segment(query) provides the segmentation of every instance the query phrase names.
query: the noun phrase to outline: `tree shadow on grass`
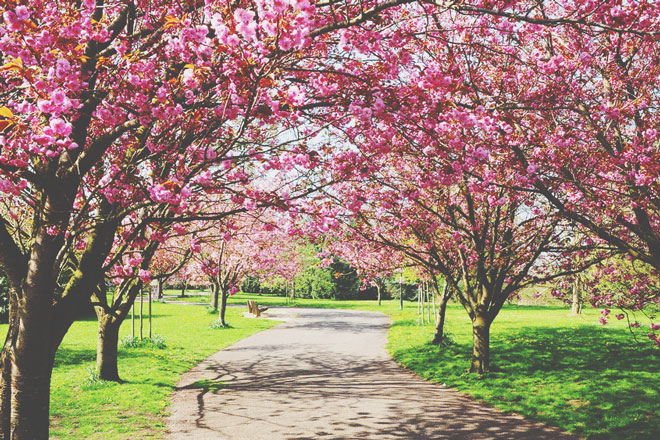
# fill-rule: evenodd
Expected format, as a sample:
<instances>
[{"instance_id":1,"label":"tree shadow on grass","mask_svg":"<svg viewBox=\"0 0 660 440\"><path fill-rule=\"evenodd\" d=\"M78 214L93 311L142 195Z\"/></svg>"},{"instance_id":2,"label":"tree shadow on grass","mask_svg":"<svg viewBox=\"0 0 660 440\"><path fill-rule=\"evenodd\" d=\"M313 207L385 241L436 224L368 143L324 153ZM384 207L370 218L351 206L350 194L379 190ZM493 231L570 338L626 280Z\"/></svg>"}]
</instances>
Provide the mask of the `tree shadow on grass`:
<instances>
[{"instance_id":1,"label":"tree shadow on grass","mask_svg":"<svg viewBox=\"0 0 660 440\"><path fill-rule=\"evenodd\" d=\"M427 344L393 353L401 362L424 377L465 391L502 409L516 412L583 435L592 440L660 439L660 352L644 341L637 345L626 330L583 326L575 328L552 328L524 327L494 336L491 345L491 360L497 371L481 376L469 375L465 373L470 361L471 345L463 343L445 347L437 347Z\"/></svg>"},{"instance_id":2,"label":"tree shadow on grass","mask_svg":"<svg viewBox=\"0 0 660 440\"><path fill-rule=\"evenodd\" d=\"M77 349L65 347L61 346L58 350L55 357L55 362L54 364L56 367L60 365L69 365L78 364L85 362L95 361L96 357L96 351L92 349Z\"/></svg>"},{"instance_id":3,"label":"tree shadow on grass","mask_svg":"<svg viewBox=\"0 0 660 440\"><path fill-rule=\"evenodd\" d=\"M59 366L80 364L86 362L96 362L96 349L76 349L65 346L61 346L58 350L56 354L54 363L55 367ZM153 348L138 348L124 349L120 347L118 354L118 363L121 369L121 364L124 359L148 358L153 357Z\"/></svg>"}]
</instances>

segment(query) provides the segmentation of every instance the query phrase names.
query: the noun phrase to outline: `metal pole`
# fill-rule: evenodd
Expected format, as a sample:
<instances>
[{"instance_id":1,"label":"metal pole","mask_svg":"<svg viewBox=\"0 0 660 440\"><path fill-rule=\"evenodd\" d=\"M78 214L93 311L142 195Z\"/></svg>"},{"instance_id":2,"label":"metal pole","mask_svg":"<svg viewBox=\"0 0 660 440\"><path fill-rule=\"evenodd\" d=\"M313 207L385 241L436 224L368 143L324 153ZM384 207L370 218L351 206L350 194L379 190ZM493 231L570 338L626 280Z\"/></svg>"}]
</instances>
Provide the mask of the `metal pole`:
<instances>
[{"instance_id":1,"label":"metal pole","mask_svg":"<svg viewBox=\"0 0 660 440\"><path fill-rule=\"evenodd\" d=\"M434 318L436 315L436 288L434 287L431 296L432 300L433 314ZM433 285L436 286L438 285L436 284ZM434 282L436 282L435 280Z\"/></svg>"},{"instance_id":2,"label":"metal pole","mask_svg":"<svg viewBox=\"0 0 660 440\"><path fill-rule=\"evenodd\" d=\"M140 341L144 340L143 339L143 292L141 288L140 290L140 311L139 309L140 314L139 318L140 323L139 334Z\"/></svg>"},{"instance_id":3,"label":"metal pole","mask_svg":"<svg viewBox=\"0 0 660 440\"><path fill-rule=\"evenodd\" d=\"M149 294L148 310L149 318L148 326L149 332L149 338L151 341L152 337L152 294Z\"/></svg>"},{"instance_id":4,"label":"metal pole","mask_svg":"<svg viewBox=\"0 0 660 440\"><path fill-rule=\"evenodd\" d=\"M430 296L431 294L429 286L429 282L425 282L426 289L427 309L428 322L431 323L431 300Z\"/></svg>"},{"instance_id":5,"label":"metal pole","mask_svg":"<svg viewBox=\"0 0 660 440\"><path fill-rule=\"evenodd\" d=\"M133 302L131 310L131 334L132 338L135 338L135 303Z\"/></svg>"}]
</instances>

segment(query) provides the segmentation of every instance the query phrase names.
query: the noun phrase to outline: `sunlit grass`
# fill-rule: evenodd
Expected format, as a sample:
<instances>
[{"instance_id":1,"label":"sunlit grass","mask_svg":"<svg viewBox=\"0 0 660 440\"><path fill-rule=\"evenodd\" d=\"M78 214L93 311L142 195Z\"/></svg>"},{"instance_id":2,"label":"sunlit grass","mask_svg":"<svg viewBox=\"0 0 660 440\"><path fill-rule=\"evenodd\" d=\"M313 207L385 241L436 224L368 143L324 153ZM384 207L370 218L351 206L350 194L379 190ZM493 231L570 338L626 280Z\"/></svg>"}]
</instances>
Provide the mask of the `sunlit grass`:
<instances>
[{"instance_id":1,"label":"sunlit grass","mask_svg":"<svg viewBox=\"0 0 660 440\"><path fill-rule=\"evenodd\" d=\"M170 396L180 375L213 353L253 333L277 325L276 321L248 319L242 318L240 309L228 310L227 317L233 328L217 330L208 328L215 316L210 316L203 307L183 306L155 303L153 307L153 332L164 336L166 347L162 349L146 347L119 350L119 374L126 383L120 384L95 380L93 372L96 352L96 321L94 317L74 323L57 353L51 388L51 438L71 440L76 439L117 439L162 438L166 429L164 423ZM131 334L130 316L121 328L120 338ZM6 332L5 324L0 330Z\"/></svg>"},{"instance_id":2,"label":"sunlit grass","mask_svg":"<svg viewBox=\"0 0 660 440\"><path fill-rule=\"evenodd\" d=\"M464 311L456 305L448 309L447 329L455 343L449 346L437 347L428 344L432 334L431 326L418 326L413 313L409 312L396 316L389 335L388 349L398 361L424 378L454 387L503 410L512 411L584 436L589 439L651 440L660 438L660 350L652 348L648 342L635 343L622 322L614 322L605 327L598 324L598 311L588 308L582 316L569 316L567 309L552 307L510 307L503 310L493 324L491 340L492 362L497 371L480 377L467 374L471 350L471 327Z\"/></svg>"},{"instance_id":3,"label":"sunlit grass","mask_svg":"<svg viewBox=\"0 0 660 440\"><path fill-rule=\"evenodd\" d=\"M454 303L448 307L447 330L454 344L444 347L430 346L433 325L419 325L415 303L407 302L402 312L396 300L384 301L381 307L374 301L348 301L297 299L291 305L302 307L341 308L383 312L392 316L393 322L389 335L388 349L400 363L426 379L447 384L503 410L512 411L584 436L589 439L642 440L660 438L660 351L643 342L640 346L633 341L623 322L613 320L605 327L598 324L598 310L587 309L582 316L572 317L563 307L511 306L504 309L493 324L491 343L492 362L498 371L482 376L467 375L471 350L471 325L463 309ZM96 323L94 317L74 324L58 352L53 378L51 403L52 437L62 439L103 439L162 438L169 397L180 375L207 356L255 332L276 325L273 321L242 318L243 307L229 307L226 317L233 328L214 330L208 327L215 318L204 307L154 303L154 333L165 336L165 349L147 347L120 350L119 370L125 384L98 382L90 374L95 361ZM286 297L240 293L229 298L229 304L245 305L248 298L266 306L287 306ZM130 334L130 317L122 329L122 336ZM196 292L191 298L209 298Z\"/></svg>"}]
</instances>

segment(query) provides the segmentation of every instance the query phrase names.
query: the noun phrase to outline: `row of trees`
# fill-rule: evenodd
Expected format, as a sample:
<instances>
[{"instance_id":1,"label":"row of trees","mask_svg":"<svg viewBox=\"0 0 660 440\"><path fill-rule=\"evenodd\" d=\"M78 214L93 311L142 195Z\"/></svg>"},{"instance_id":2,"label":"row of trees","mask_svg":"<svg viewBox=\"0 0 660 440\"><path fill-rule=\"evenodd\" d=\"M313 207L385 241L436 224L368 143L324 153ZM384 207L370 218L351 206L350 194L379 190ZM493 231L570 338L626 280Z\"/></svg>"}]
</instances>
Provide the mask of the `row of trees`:
<instances>
[{"instance_id":1,"label":"row of trees","mask_svg":"<svg viewBox=\"0 0 660 440\"><path fill-rule=\"evenodd\" d=\"M113 334L145 282L151 281L153 258L179 236L217 282L216 292L235 286L222 261L229 238L204 233L214 228L233 236L246 228L243 212L259 218L262 209L274 217L273 230L285 212L297 222L286 234L339 234L338 243L360 240L366 252L412 259L433 280L440 274L472 319L474 330L473 371L487 371L489 328L508 296L526 285L579 271L620 251L648 267L625 294L628 307L641 307L655 300L660 261L658 88L660 6L650 2L366 0L358 1L169 1L97 0L50 2L24 0L10 3L0 22L0 137L0 265L10 285L9 331L0 357L0 431L5 439L47 438L50 379L55 352L78 312L93 294L100 321ZM351 249L335 253L367 274L390 270L395 265L365 262ZM107 277L119 285L111 298L102 290ZM615 301L602 294L605 306Z\"/></svg>"}]
</instances>

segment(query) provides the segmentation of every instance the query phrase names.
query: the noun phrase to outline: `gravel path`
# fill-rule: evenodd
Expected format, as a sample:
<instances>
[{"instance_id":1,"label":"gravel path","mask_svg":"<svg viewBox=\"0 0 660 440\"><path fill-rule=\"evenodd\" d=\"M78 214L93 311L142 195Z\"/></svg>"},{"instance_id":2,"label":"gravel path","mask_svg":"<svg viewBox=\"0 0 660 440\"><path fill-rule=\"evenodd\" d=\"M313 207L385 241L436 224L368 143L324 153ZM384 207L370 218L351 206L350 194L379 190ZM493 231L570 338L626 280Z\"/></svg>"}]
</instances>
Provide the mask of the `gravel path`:
<instances>
[{"instance_id":1,"label":"gravel path","mask_svg":"<svg viewBox=\"0 0 660 440\"><path fill-rule=\"evenodd\" d=\"M422 380L398 366L384 350L390 318L379 313L324 309L271 309L267 313L270 317L288 322L247 338L212 356L183 376L172 398L171 415L168 420L170 439L274 440L279 439L446 439L477 440L494 439L539 440L552 439L569 440L578 438L513 415L508 415L479 403L451 389Z\"/></svg>"}]
</instances>

